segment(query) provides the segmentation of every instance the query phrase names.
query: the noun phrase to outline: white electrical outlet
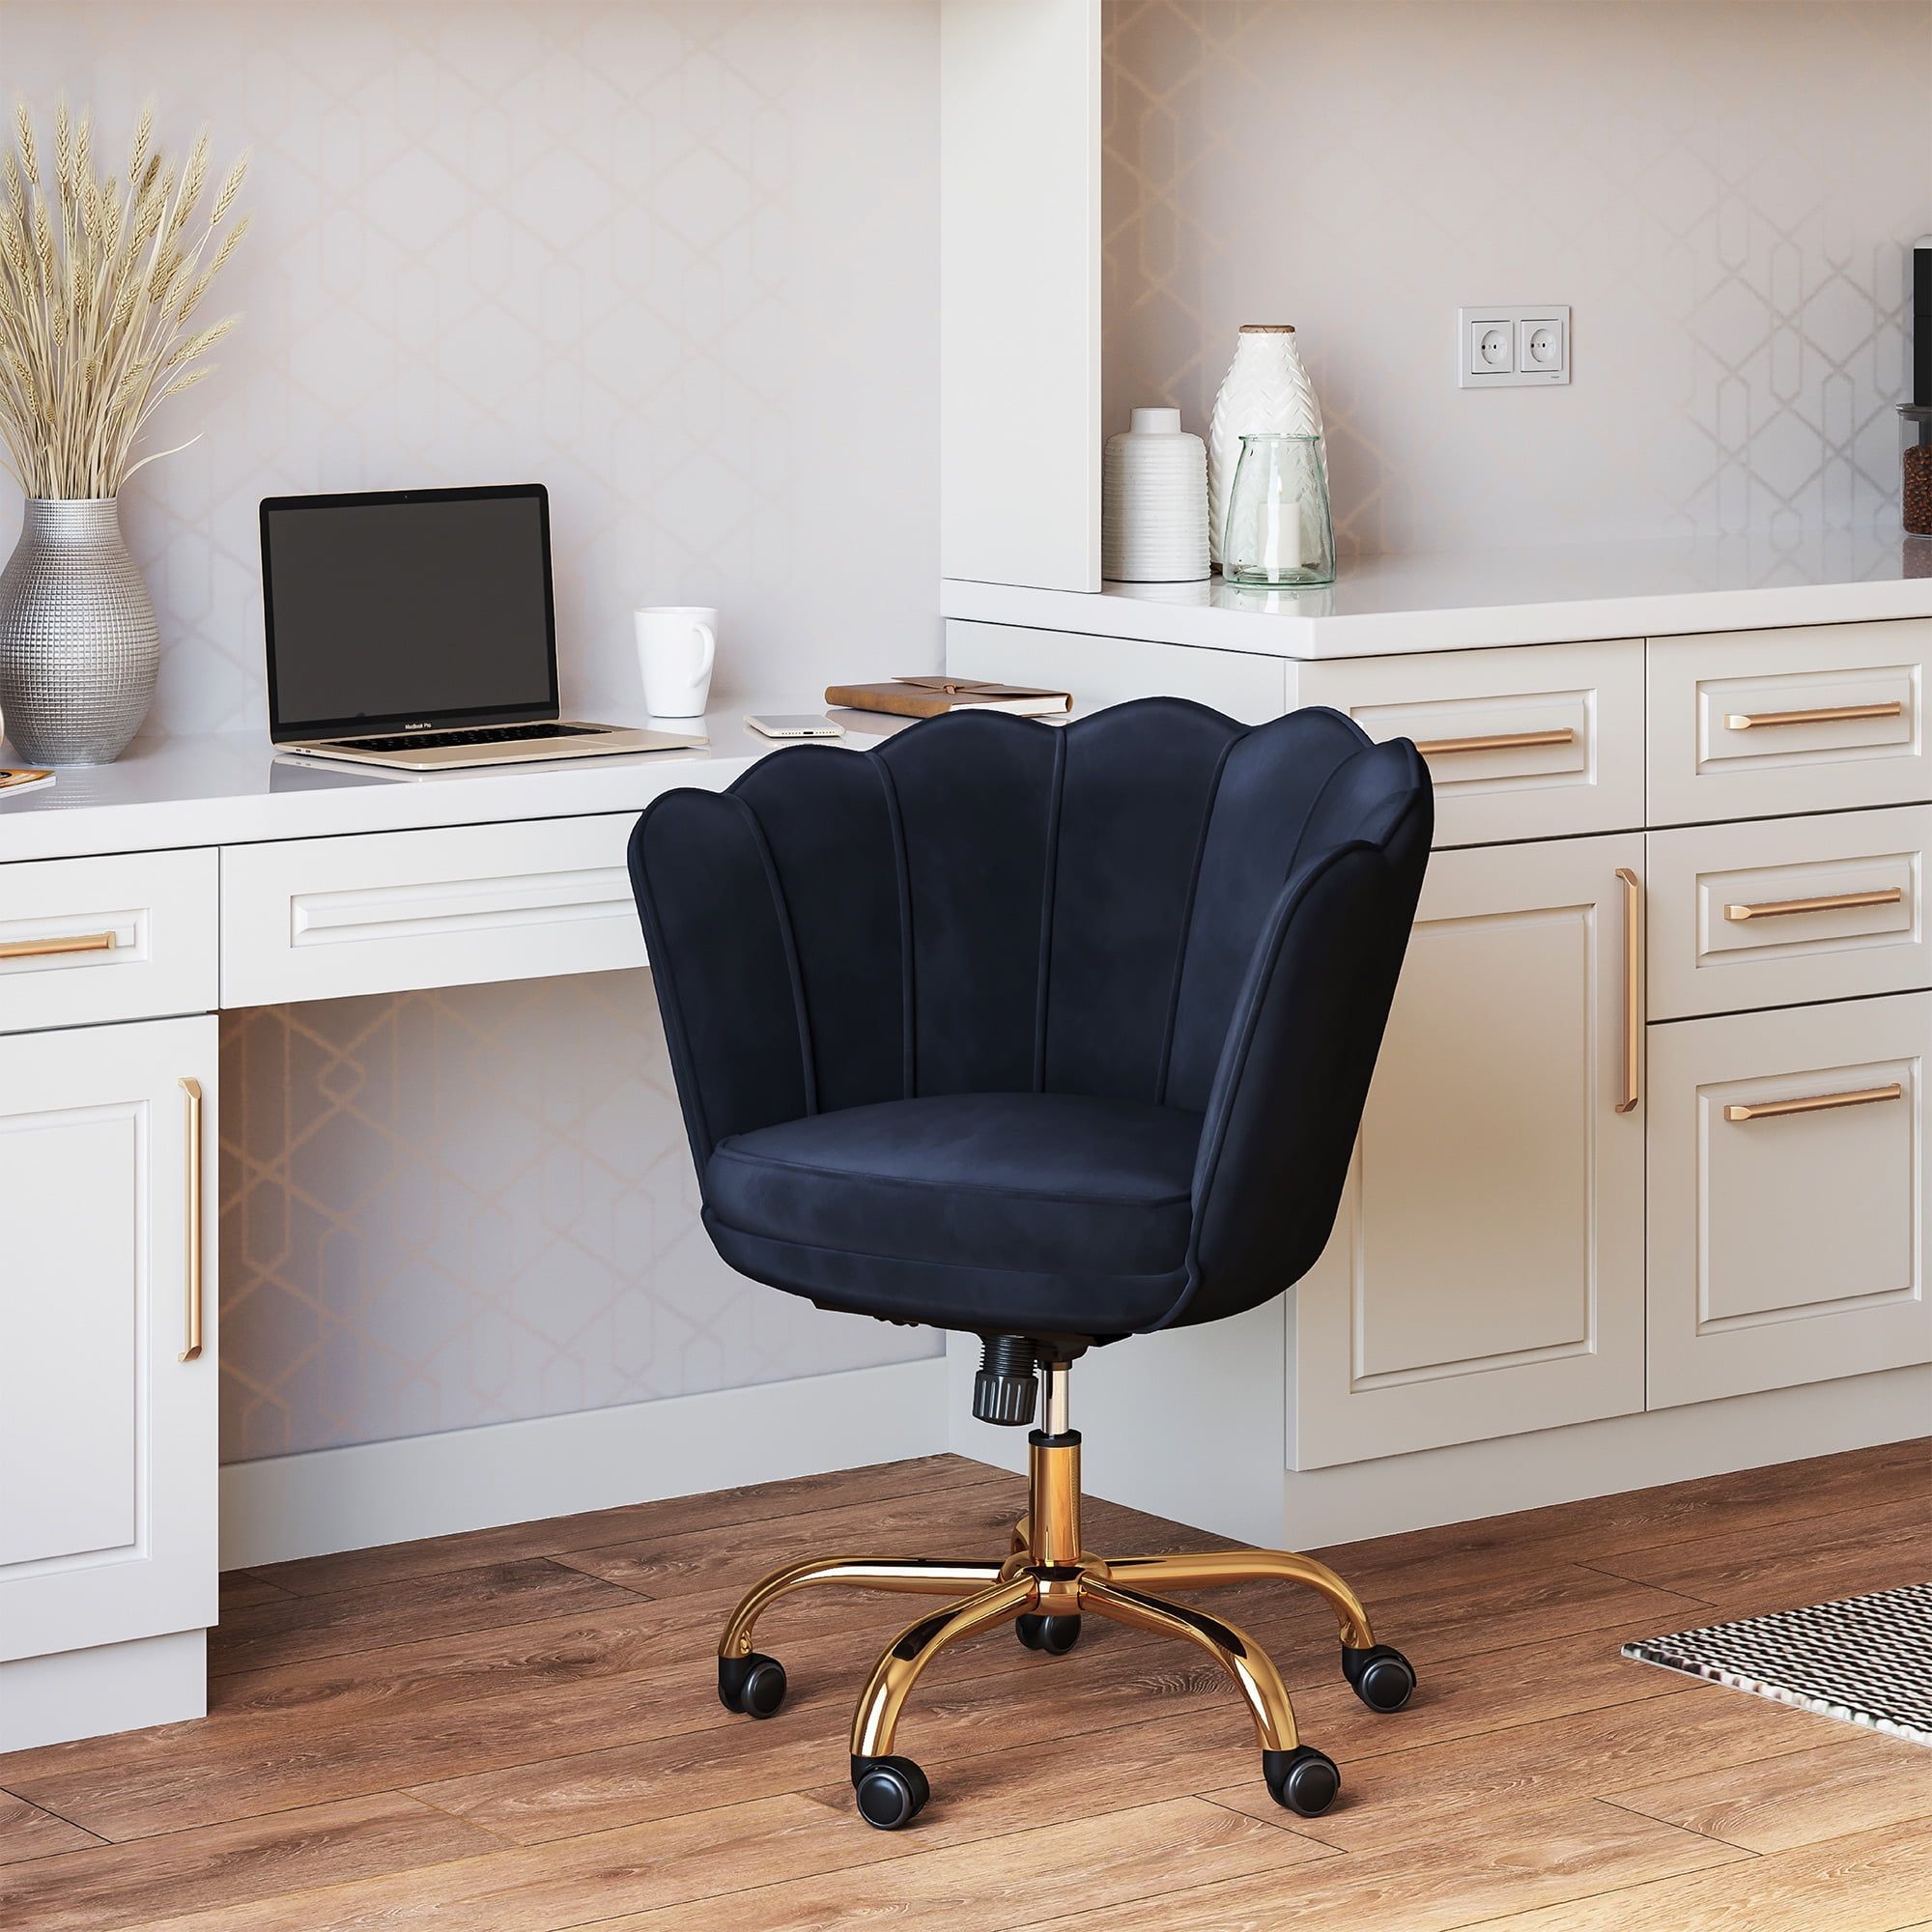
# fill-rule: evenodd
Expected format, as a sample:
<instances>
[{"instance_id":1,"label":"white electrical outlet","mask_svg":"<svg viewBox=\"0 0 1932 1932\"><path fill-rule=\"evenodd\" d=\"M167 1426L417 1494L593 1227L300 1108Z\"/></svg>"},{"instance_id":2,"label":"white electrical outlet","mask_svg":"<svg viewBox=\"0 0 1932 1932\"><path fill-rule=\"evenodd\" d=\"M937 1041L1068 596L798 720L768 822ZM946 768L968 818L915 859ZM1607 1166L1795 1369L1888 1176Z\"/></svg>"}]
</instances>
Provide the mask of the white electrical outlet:
<instances>
[{"instance_id":1,"label":"white electrical outlet","mask_svg":"<svg viewBox=\"0 0 1932 1932\"><path fill-rule=\"evenodd\" d=\"M1464 387L1545 385L1571 382L1571 308L1560 304L1494 304L1458 310L1458 385Z\"/></svg>"}]
</instances>

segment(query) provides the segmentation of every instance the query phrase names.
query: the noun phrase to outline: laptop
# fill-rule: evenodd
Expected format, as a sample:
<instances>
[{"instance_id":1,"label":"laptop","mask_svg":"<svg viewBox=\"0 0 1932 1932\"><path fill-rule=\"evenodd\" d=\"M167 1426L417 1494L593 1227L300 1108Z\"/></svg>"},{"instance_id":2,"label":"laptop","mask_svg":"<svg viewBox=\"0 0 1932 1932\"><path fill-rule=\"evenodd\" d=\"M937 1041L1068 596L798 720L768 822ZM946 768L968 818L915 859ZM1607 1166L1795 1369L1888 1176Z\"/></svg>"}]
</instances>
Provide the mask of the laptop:
<instances>
[{"instance_id":1,"label":"laptop","mask_svg":"<svg viewBox=\"0 0 1932 1932\"><path fill-rule=\"evenodd\" d=\"M278 749L313 757L419 771L701 747L706 738L560 719L547 489L524 485L270 497L261 501L260 520L270 735Z\"/></svg>"}]
</instances>

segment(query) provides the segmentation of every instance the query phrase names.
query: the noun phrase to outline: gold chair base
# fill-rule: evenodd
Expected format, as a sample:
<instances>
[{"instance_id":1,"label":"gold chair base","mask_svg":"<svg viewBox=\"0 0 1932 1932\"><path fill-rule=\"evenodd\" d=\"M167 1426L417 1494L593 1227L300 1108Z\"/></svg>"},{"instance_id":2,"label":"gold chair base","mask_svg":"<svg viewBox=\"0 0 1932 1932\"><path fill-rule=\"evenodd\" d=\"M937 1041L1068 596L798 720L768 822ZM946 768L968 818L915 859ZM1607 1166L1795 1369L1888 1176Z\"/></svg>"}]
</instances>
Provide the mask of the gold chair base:
<instances>
[{"instance_id":1,"label":"gold chair base","mask_svg":"<svg viewBox=\"0 0 1932 1932\"><path fill-rule=\"evenodd\" d=\"M721 1696L728 1707L763 1717L776 1711L784 1691L781 1668L753 1648L756 1622L777 1600L800 1588L828 1584L943 1596L955 1601L907 1626L878 1661L858 1702L850 1746L863 1814L887 1828L909 1821L924 1801L924 1780L911 1761L893 1756L903 1705L923 1670L950 1644L1021 1618L1075 1618L1088 1613L1193 1643L1215 1661L1246 1703L1277 1801L1310 1816L1326 1808L1340 1783L1331 1761L1300 1745L1289 1693L1266 1653L1237 1626L1153 1593L1158 1589L1198 1590L1243 1582L1283 1581L1313 1589L1328 1603L1338 1621L1346 1673L1372 1709L1400 1709L1415 1680L1401 1654L1377 1645L1367 1613L1350 1586L1324 1564L1295 1552L1249 1549L1107 1558L1084 1549L1079 1531L1079 1436L1070 1432L1031 1437L1029 1512L1016 1523L1005 1561L837 1557L798 1562L766 1577L745 1596L726 1624L719 1646ZM869 1767L901 1766L914 1782L904 1817L878 1816L862 1782Z\"/></svg>"}]
</instances>

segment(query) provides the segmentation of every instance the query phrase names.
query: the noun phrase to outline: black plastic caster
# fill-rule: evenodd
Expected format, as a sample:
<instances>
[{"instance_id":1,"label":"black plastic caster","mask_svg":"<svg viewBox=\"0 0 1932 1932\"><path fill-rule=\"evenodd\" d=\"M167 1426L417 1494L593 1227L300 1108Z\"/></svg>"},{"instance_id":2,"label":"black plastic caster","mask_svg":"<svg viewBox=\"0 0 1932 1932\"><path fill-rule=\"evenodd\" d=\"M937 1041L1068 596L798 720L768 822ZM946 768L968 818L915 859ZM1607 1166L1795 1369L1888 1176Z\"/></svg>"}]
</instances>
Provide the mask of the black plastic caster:
<instances>
[{"instance_id":1,"label":"black plastic caster","mask_svg":"<svg viewBox=\"0 0 1932 1932\"><path fill-rule=\"evenodd\" d=\"M1338 1767L1323 1752L1304 1745L1291 1751L1265 1750L1263 1754L1264 1775L1274 1802L1303 1817L1316 1817L1329 1809L1340 1792L1341 1782Z\"/></svg>"},{"instance_id":2,"label":"black plastic caster","mask_svg":"<svg viewBox=\"0 0 1932 1932\"><path fill-rule=\"evenodd\" d=\"M1389 1646L1379 1645L1356 1650L1344 1645L1342 1655L1344 1675L1363 1703L1371 1709L1384 1714L1400 1710L1408 1702L1416 1684L1415 1671L1401 1652Z\"/></svg>"},{"instance_id":3,"label":"black plastic caster","mask_svg":"<svg viewBox=\"0 0 1932 1932\"><path fill-rule=\"evenodd\" d=\"M852 1776L859 1811L868 1824L883 1831L900 1830L915 1819L929 1798L929 1785L921 1768L912 1760L898 1755L874 1758L852 1758Z\"/></svg>"},{"instance_id":4,"label":"black plastic caster","mask_svg":"<svg viewBox=\"0 0 1932 1932\"><path fill-rule=\"evenodd\" d=\"M1016 1619L1016 1634L1021 1644L1028 1649L1055 1656L1065 1655L1074 1647L1080 1635L1081 1618L1076 1614L1023 1614Z\"/></svg>"},{"instance_id":5,"label":"black plastic caster","mask_svg":"<svg viewBox=\"0 0 1932 1932\"><path fill-rule=\"evenodd\" d=\"M760 1719L770 1718L781 1707L786 1691L786 1676L782 1665L773 1658L755 1652L739 1659L720 1658L718 1668L719 1698L727 1710Z\"/></svg>"}]
</instances>

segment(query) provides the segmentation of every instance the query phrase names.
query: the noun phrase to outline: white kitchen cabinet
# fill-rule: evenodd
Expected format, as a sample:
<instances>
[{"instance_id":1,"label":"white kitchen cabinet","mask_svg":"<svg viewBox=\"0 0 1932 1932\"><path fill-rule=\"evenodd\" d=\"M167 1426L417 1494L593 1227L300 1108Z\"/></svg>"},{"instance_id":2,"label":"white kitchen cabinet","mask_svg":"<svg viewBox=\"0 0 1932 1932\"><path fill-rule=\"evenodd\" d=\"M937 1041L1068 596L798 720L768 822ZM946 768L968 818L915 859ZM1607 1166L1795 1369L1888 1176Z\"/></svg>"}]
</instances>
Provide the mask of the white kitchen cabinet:
<instances>
[{"instance_id":1,"label":"white kitchen cabinet","mask_svg":"<svg viewBox=\"0 0 1932 1932\"><path fill-rule=\"evenodd\" d=\"M1634 891L1619 874L1642 879L1643 837L1627 835L1435 853L1431 865L1336 1228L1320 1262L1298 1286L1291 1318L1293 1467L1315 1467L1636 1411L1644 1406L1644 1123L1625 1086L1632 1025L1625 948Z\"/></svg>"},{"instance_id":2,"label":"white kitchen cabinet","mask_svg":"<svg viewBox=\"0 0 1932 1932\"><path fill-rule=\"evenodd\" d=\"M204 1629L216 1619L216 1395L214 1213L216 1020L208 1015L59 1030L0 1038L0 1744L26 1744L47 1736L44 1717L15 1723L9 1663Z\"/></svg>"},{"instance_id":3,"label":"white kitchen cabinet","mask_svg":"<svg viewBox=\"0 0 1932 1932\"><path fill-rule=\"evenodd\" d=\"M1932 1360L1932 1309L1925 1283L1932 1257L1924 1216L1932 1177L1923 1069L1932 1048L1932 994L1919 993L1655 1026L1650 1048L1648 1341L1650 1406L1660 1407Z\"/></svg>"}]
</instances>

